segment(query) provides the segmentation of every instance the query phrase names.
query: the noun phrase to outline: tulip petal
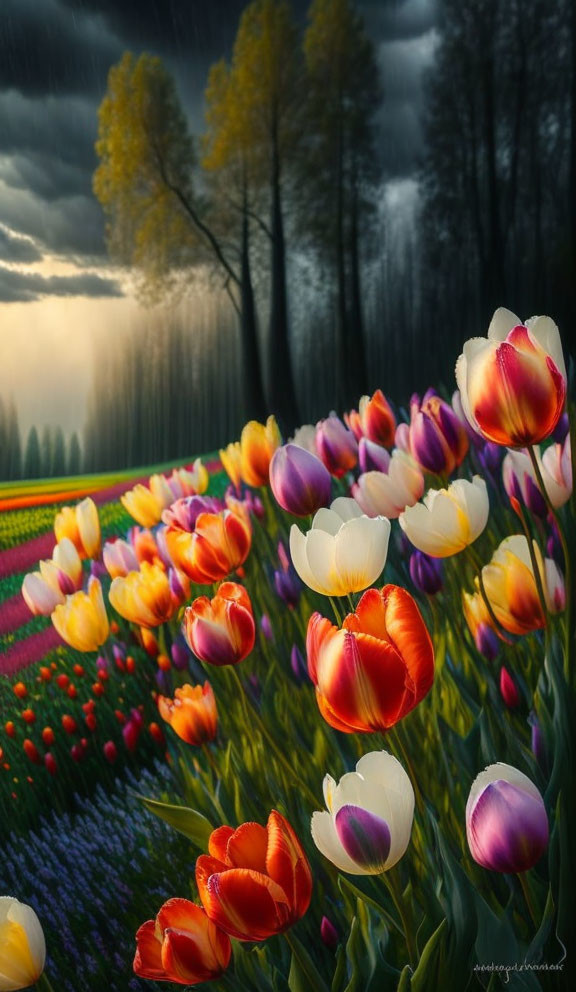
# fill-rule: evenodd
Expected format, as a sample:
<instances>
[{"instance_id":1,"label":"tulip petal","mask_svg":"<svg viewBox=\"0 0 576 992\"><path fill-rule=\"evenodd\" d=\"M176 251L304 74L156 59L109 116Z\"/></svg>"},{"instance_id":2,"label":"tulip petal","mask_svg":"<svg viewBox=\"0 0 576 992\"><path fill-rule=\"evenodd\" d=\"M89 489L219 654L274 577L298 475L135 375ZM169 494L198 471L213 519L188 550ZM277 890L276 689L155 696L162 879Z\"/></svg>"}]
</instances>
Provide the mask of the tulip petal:
<instances>
[{"instance_id":1,"label":"tulip petal","mask_svg":"<svg viewBox=\"0 0 576 992\"><path fill-rule=\"evenodd\" d=\"M220 871L226 866L227 848L228 841L234 833L234 828L227 825L223 825L211 833L209 840L209 853L214 859L218 859L221 863Z\"/></svg>"},{"instance_id":2,"label":"tulip petal","mask_svg":"<svg viewBox=\"0 0 576 992\"><path fill-rule=\"evenodd\" d=\"M549 833L547 816L542 799L506 781L500 780L489 783L477 799L467 824L468 840L472 854L476 861L485 867L496 871L517 873L528 870L539 860L547 845Z\"/></svg>"},{"instance_id":3,"label":"tulip petal","mask_svg":"<svg viewBox=\"0 0 576 992\"><path fill-rule=\"evenodd\" d=\"M266 828L256 822L246 822L239 826L230 836L227 842L226 855L226 865L237 868L248 868L260 872L266 872L266 864L268 841L268 834Z\"/></svg>"},{"instance_id":4,"label":"tulip petal","mask_svg":"<svg viewBox=\"0 0 576 992\"><path fill-rule=\"evenodd\" d=\"M367 874L366 869L354 861L346 852L337 834L333 816L327 812L313 812L311 823L311 830L313 841L320 852L339 869L350 874L361 875Z\"/></svg>"},{"instance_id":5,"label":"tulip petal","mask_svg":"<svg viewBox=\"0 0 576 992\"><path fill-rule=\"evenodd\" d=\"M249 941L261 941L286 929L292 921L292 914L288 899L282 888L266 875L247 869L230 869L224 872L210 875L205 888L200 894L204 907L210 919L230 936Z\"/></svg>"},{"instance_id":6,"label":"tulip petal","mask_svg":"<svg viewBox=\"0 0 576 992\"><path fill-rule=\"evenodd\" d=\"M362 516L343 525L336 538L334 559L335 566L345 593L361 591L378 579L385 565L391 526L390 521L382 517L373 519Z\"/></svg>"},{"instance_id":7,"label":"tulip petal","mask_svg":"<svg viewBox=\"0 0 576 992\"><path fill-rule=\"evenodd\" d=\"M154 919L144 923L138 930L136 934L137 947L133 964L133 970L140 978L166 980L167 978L163 965L161 952L162 948L160 940L156 937L156 925Z\"/></svg>"},{"instance_id":8,"label":"tulip petal","mask_svg":"<svg viewBox=\"0 0 576 992\"><path fill-rule=\"evenodd\" d=\"M302 917L309 907L312 891L312 879L310 866L298 839L289 822L274 809L270 814L267 825L268 845L266 860L266 869L270 877L279 884L287 896L296 919Z\"/></svg>"},{"instance_id":9,"label":"tulip petal","mask_svg":"<svg viewBox=\"0 0 576 992\"><path fill-rule=\"evenodd\" d=\"M382 818L361 807L348 804L341 807L336 814L334 820L337 834L346 853L357 863L366 867L369 872L376 874L384 871L390 850L391 841L390 830L387 822Z\"/></svg>"}]
</instances>

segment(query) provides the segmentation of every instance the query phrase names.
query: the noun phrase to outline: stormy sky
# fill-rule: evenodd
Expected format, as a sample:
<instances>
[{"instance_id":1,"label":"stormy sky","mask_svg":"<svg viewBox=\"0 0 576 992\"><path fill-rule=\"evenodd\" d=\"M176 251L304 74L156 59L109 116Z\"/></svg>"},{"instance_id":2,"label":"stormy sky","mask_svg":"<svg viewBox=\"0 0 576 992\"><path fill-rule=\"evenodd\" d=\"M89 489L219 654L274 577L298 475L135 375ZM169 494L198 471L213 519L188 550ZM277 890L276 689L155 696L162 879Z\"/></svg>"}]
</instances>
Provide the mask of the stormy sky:
<instances>
[{"instance_id":1,"label":"stormy sky","mask_svg":"<svg viewBox=\"0 0 576 992\"><path fill-rule=\"evenodd\" d=\"M202 130L202 95L210 63L230 51L244 0L0 0L0 395L16 394L24 430L34 421L78 426L83 413L81 398L89 383L93 339L110 327L128 325L138 307L106 260L103 216L91 192L98 106L105 92L108 69L128 50L158 53L173 73L193 131ZM420 149L421 73L430 60L434 45L434 0L361 0L359 6L378 49L385 99L379 111L379 148L390 182L401 180L414 173ZM304 22L307 0L294 0L298 15Z\"/></svg>"}]
</instances>

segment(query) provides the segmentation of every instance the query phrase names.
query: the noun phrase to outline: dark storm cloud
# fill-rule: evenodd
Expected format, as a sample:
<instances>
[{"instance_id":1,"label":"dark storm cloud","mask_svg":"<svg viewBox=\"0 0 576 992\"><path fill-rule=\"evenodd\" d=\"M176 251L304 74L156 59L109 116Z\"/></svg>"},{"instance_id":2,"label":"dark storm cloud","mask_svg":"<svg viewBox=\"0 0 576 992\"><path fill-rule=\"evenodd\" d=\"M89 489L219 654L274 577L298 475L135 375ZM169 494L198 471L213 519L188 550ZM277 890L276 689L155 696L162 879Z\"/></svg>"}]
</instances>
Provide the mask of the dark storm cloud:
<instances>
[{"instance_id":1,"label":"dark storm cloud","mask_svg":"<svg viewBox=\"0 0 576 992\"><path fill-rule=\"evenodd\" d=\"M0 223L35 240L45 251L95 260L105 256L103 214L91 191L92 175L97 164L94 145L97 133L97 110L106 88L107 72L125 50L158 52L174 76L190 123L195 132L202 128L202 97L209 66L217 57L230 54L238 22L248 0L0 0ZM435 0L356 0L378 50L386 99L378 114L379 127L378 145L388 176L412 172L420 149L421 69L427 53L418 45L433 24ZM298 17L303 25L310 0L293 0Z\"/></svg>"},{"instance_id":2,"label":"dark storm cloud","mask_svg":"<svg viewBox=\"0 0 576 992\"><path fill-rule=\"evenodd\" d=\"M118 58L122 50L120 41L109 33L102 19L88 10L77 17L56 0L2 0L0 23L0 88L13 88L33 96L69 93L94 93L103 87L110 64Z\"/></svg>"},{"instance_id":3,"label":"dark storm cloud","mask_svg":"<svg viewBox=\"0 0 576 992\"><path fill-rule=\"evenodd\" d=\"M4 261L22 263L29 263L38 261L42 259L42 254L32 240L15 235L6 228L0 227L0 259Z\"/></svg>"},{"instance_id":4,"label":"dark storm cloud","mask_svg":"<svg viewBox=\"0 0 576 992\"><path fill-rule=\"evenodd\" d=\"M117 297L123 294L115 282L90 273L68 276L56 276L46 277L36 273L10 269L0 264L0 302L31 302L43 296L53 296L68 297L72 296L105 297Z\"/></svg>"}]
</instances>

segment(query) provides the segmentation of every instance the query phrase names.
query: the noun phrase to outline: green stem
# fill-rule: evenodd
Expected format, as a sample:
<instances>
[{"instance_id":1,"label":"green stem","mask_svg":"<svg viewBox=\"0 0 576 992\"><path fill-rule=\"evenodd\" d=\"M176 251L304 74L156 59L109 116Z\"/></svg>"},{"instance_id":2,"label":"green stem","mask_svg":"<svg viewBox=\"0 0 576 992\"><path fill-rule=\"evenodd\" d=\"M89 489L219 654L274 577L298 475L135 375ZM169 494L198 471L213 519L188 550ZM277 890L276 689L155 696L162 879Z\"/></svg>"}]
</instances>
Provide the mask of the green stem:
<instances>
[{"instance_id":1,"label":"green stem","mask_svg":"<svg viewBox=\"0 0 576 992\"><path fill-rule=\"evenodd\" d=\"M530 557L539 599L546 625L547 627L549 623L549 612L544 590L541 574L536 557L533 541L523 508L519 501L517 503L518 514L520 518L528 546Z\"/></svg>"},{"instance_id":2,"label":"green stem","mask_svg":"<svg viewBox=\"0 0 576 992\"><path fill-rule=\"evenodd\" d=\"M522 872L517 875L519 880L533 925L537 930L539 926L536 909L535 908L531 890L530 889L527 878L527 872Z\"/></svg>"},{"instance_id":3,"label":"green stem","mask_svg":"<svg viewBox=\"0 0 576 992\"><path fill-rule=\"evenodd\" d=\"M247 724L256 723L262 735L268 743L274 755L279 763L295 783L300 791L304 792L315 809L319 801L306 784L298 775L295 769L286 758L278 746L273 736L269 731L257 710L249 699L235 666L230 666L235 683L243 701L244 708Z\"/></svg>"},{"instance_id":4,"label":"green stem","mask_svg":"<svg viewBox=\"0 0 576 992\"><path fill-rule=\"evenodd\" d=\"M572 591L572 573L571 558L564 530L560 523L556 510L552 504L544 482L536 454L532 446L528 446L528 451L537 481L548 510L554 521L558 532L564 558L564 574L566 598L565 619L565 656L564 660L565 674L568 680L571 672L571 659L574 643L574 607Z\"/></svg>"},{"instance_id":5,"label":"green stem","mask_svg":"<svg viewBox=\"0 0 576 992\"><path fill-rule=\"evenodd\" d=\"M335 601L334 597L329 596L328 598L330 602L334 615L337 624L340 628L342 626L343 618Z\"/></svg>"},{"instance_id":6,"label":"green stem","mask_svg":"<svg viewBox=\"0 0 576 992\"><path fill-rule=\"evenodd\" d=\"M399 883L399 877L393 868L387 872L383 873L382 878L388 890L401 921L408 952L409 962L412 968L416 966L418 955L413 928L405 910L403 895Z\"/></svg>"},{"instance_id":7,"label":"green stem","mask_svg":"<svg viewBox=\"0 0 576 992\"><path fill-rule=\"evenodd\" d=\"M45 990L45 992L54 992L53 986L51 984L45 971L44 971L38 980L36 984L36 988L41 992L41 990Z\"/></svg>"}]
</instances>

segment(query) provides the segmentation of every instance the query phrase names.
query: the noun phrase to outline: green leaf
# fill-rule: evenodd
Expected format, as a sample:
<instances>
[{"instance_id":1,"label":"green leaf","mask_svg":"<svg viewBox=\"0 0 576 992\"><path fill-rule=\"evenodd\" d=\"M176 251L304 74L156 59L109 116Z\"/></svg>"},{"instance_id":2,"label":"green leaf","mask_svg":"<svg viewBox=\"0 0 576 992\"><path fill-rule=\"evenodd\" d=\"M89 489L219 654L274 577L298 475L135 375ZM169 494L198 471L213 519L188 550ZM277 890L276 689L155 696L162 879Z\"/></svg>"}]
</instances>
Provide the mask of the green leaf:
<instances>
[{"instance_id":1,"label":"green leaf","mask_svg":"<svg viewBox=\"0 0 576 992\"><path fill-rule=\"evenodd\" d=\"M442 976L442 959L444 955L444 946L446 938L447 922L445 918L430 938L424 948L417 967L412 977L410 988L414 992L425 992L433 988L442 988L447 986L440 980Z\"/></svg>"},{"instance_id":2,"label":"green leaf","mask_svg":"<svg viewBox=\"0 0 576 992\"><path fill-rule=\"evenodd\" d=\"M317 969L308 952L298 938L290 931L286 931L286 938L292 952L292 960L290 972L290 976L294 975L294 981L302 984L291 985L289 980L289 987L292 992L329 992L328 988Z\"/></svg>"},{"instance_id":3,"label":"green leaf","mask_svg":"<svg viewBox=\"0 0 576 992\"><path fill-rule=\"evenodd\" d=\"M145 806L149 810L176 830L192 841L195 846L201 849L205 849L210 835L214 828L210 822L204 815L193 809L162 802L139 795L136 796Z\"/></svg>"}]
</instances>

